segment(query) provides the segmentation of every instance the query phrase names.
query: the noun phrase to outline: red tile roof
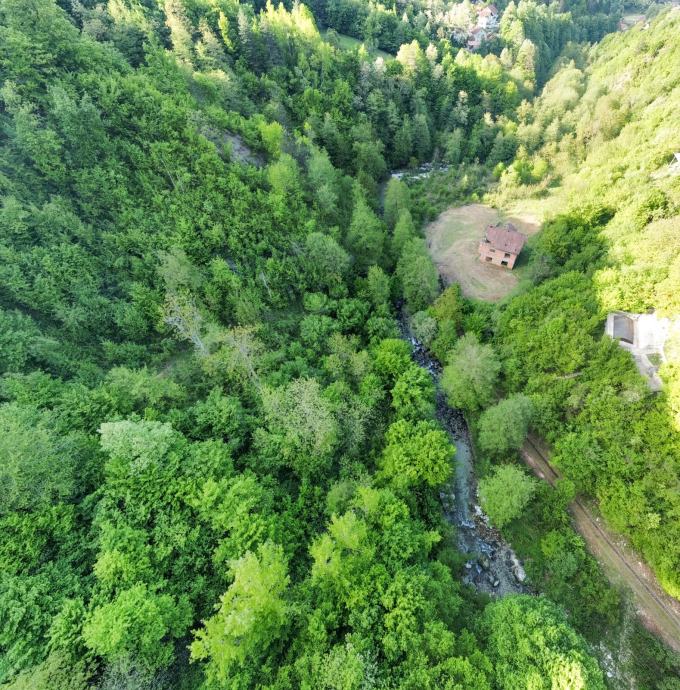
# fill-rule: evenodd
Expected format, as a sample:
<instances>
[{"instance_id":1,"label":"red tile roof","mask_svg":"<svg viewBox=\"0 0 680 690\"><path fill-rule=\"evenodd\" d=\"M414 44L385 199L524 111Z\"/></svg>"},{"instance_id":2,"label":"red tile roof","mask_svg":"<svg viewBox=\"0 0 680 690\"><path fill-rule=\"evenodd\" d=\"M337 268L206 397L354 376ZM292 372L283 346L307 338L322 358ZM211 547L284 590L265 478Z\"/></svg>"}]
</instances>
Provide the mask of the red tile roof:
<instances>
[{"instance_id":1,"label":"red tile roof","mask_svg":"<svg viewBox=\"0 0 680 690\"><path fill-rule=\"evenodd\" d=\"M501 251L518 255L521 251L527 239L525 235L521 233L510 223L505 226L488 226L486 232L486 241L490 243L492 247Z\"/></svg>"},{"instance_id":2,"label":"red tile roof","mask_svg":"<svg viewBox=\"0 0 680 690\"><path fill-rule=\"evenodd\" d=\"M485 7L479 12L480 16L497 16L498 12L494 4L490 6Z\"/></svg>"}]
</instances>

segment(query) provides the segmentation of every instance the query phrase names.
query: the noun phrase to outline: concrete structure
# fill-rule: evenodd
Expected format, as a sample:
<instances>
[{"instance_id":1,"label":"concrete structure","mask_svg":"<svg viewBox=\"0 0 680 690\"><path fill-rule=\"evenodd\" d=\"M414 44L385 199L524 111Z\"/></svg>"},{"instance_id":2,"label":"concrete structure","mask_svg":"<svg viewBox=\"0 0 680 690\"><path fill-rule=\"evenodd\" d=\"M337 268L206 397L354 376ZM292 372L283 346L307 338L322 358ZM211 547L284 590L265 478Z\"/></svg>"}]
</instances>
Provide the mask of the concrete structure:
<instances>
[{"instance_id":1,"label":"concrete structure","mask_svg":"<svg viewBox=\"0 0 680 690\"><path fill-rule=\"evenodd\" d=\"M676 152L672 161L670 164L670 172L675 175L680 174L680 152Z\"/></svg>"},{"instance_id":2,"label":"concrete structure","mask_svg":"<svg viewBox=\"0 0 680 690\"><path fill-rule=\"evenodd\" d=\"M660 365L666 361L664 346L672 330L680 327L680 320L673 321L667 317L659 318L654 313L640 314L619 311L608 314L605 329L606 334L617 341L621 347L631 352L641 375L647 379L650 387L653 391L660 391L663 384L657 373Z\"/></svg>"},{"instance_id":3,"label":"concrete structure","mask_svg":"<svg viewBox=\"0 0 680 690\"><path fill-rule=\"evenodd\" d=\"M498 225L491 225L487 227L485 236L479 244L479 258L481 262L512 269L526 241L526 236L518 231L513 224L509 223L504 226Z\"/></svg>"}]
</instances>

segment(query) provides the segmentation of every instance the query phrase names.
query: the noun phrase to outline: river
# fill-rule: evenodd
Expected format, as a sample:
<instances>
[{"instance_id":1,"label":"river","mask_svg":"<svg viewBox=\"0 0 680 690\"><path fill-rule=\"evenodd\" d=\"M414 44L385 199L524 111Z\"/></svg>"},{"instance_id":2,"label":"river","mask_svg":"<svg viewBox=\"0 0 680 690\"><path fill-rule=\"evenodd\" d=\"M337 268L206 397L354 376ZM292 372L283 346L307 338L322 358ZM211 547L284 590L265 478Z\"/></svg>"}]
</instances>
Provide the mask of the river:
<instances>
[{"instance_id":1,"label":"river","mask_svg":"<svg viewBox=\"0 0 680 690\"><path fill-rule=\"evenodd\" d=\"M410 181L427 178L434 173L445 172L449 170L451 166L444 164L425 163L420 166L415 168L407 168L390 171L390 177L398 179L406 179Z\"/></svg>"},{"instance_id":2,"label":"river","mask_svg":"<svg viewBox=\"0 0 680 690\"><path fill-rule=\"evenodd\" d=\"M446 518L456 529L458 550L468 556L463 581L492 596L529 593L530 589L526 583L523 566L514 552L497 530L490 526L488 519L477 502L477 485L474 469L474 459L468 426L462 412L449 406L439 384L441 366L411 333L405 315L401 319L402 336L411 344L413 360L430 373L436 385L436 417L448 433L456 447L455 472L451 480L441 491L440 495Z\"/></svg>"}]
</instances>

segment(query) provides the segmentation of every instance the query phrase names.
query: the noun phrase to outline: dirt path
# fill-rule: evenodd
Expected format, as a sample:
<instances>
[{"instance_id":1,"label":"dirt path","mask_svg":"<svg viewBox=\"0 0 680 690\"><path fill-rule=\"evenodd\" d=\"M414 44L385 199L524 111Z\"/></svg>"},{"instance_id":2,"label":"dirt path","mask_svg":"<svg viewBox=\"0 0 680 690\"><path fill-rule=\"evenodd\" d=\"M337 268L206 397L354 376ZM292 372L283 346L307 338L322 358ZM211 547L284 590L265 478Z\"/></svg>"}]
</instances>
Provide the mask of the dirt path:
<instances>
[{"instance_id":1,"label":"dirt path","mask_svg":"<svg viewBox=\"0 0 680 690\"><path fill-rule=\"evenodd\" d=\"M602 521L584 501L577 498L572 502L570 509L575 527L585 540L590 551L599 562L608 578L615 584L624 585L631 593L638 613L645 626L664 640L668 646L680 652L680 603L662 591L651 571L620 536L615 536L607 530ZM537 476L553 485L560 476L548 461L549 451L540 440L530 435L520 452L525 462Z\"/></svg>"}]
</instances>

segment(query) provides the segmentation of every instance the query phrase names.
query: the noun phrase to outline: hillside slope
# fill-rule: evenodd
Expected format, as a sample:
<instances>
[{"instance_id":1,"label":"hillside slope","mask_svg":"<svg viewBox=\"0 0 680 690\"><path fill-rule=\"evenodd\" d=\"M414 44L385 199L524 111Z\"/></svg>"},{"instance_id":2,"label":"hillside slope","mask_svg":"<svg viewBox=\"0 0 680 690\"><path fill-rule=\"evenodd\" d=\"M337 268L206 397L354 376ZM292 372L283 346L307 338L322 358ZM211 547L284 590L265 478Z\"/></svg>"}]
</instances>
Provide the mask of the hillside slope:
<instances>
[{"instance_id":1,"label":"hillside slope","mask_svg":"<svg viewBox=\"0 0 680 690\"><path fill-rule=\"evenodd\" d=\"M534 425L555 445L557 464L580 492L597 496L604 516L612 527L628 536L654 569L667 592L680 597L680 341L672 336L666 346L667 362L660 368L665 390L655 397L638 375L629 355L603 336L604 317L614 309L674 316L680 314L680 173L670 164L680 147L680 43L680 11L668 10L649 25L611 36L589 51L578 52L556 74L533 105L525 107L518 133L521 150L513 164L503 171L495 200L529 199L550 219L531 248L533 286L501 309L495 340L504 357L508 390L523 390L533 395L539 412Z\"/></svg>"}]
</instances>

